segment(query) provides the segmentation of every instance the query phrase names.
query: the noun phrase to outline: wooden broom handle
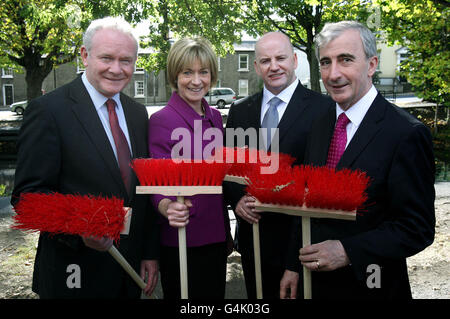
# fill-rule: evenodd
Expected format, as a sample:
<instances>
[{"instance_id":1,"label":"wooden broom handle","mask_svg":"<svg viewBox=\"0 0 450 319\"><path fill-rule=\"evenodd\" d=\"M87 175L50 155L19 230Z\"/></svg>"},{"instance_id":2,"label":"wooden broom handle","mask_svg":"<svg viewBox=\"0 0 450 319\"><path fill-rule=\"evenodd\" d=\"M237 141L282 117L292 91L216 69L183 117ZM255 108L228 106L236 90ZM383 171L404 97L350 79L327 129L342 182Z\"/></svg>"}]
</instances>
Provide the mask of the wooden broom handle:
<instances>
[{"instance_id":1,"label":"wooden broom handle","mask_svg":"<svg viewBox=\"0 0 450 319\"><path fill-rule=\"evenodd\" d=\"M302 248L311 244L311 236L310 217L308 217L302 216ZM304 266L303 267L304 291L304 299L312 299L312 288L311 275L311 271Z\"/></svg>"},{"instance_id":2,"label":"wooden broom handle","mask_svg":"<svg viewBox=\"0 0 450 319\"><path fill-rule=\"evenodd\" d=\"M255 271L256 287L256 291L257 299L263 299L262 284L261 264L260 249L260 244L259 227L259 223L253 223L253 235L254 257Z\"/></svg>"},{"instance_id":3,"label":"wooden broom handle","mask_svg":"<svg viewBox=\"0 0 450 319\"><path fill-rule=\"evenodd\" d=\"M123 268L132 278L138 285L142 290L146 287L146 284L142 279L135 271L127 261L117 249L115 246L111 246L108 250L108 251L112 256Z\"/></svg>"},{"instance_id":4,"label":"wooden broom handle","mask_svg":"<svg viewBox=\"0 0 450 319\"><path fill-rule=\"evenodd\" d=\"M187 261L187 256L186 233L186 228L181 226L178 230L179 250L180 272L181 297L181 299L188 299L188 284ZM184 204L184 196L177 196L177 202Z\"/></svg>"}]
</instances>

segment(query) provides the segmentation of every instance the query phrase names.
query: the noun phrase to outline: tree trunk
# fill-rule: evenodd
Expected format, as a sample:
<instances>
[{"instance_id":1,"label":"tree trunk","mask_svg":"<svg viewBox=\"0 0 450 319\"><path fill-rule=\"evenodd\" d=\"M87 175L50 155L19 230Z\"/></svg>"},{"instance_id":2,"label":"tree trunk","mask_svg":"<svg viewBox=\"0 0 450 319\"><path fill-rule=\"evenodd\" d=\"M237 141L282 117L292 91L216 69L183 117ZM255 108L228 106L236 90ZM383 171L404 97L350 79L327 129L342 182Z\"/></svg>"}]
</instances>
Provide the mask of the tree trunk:
<instances>
[{"instance_id":1,"label":"tree trunk","mask_svg":"<svg viewBox=\"0 0 450 319\"><path fill-rule=\"evenodd\" d=\"M169 10L167 1L161 0L159 3L159 11L162 16L163 20L158 27L160 36L162 37L164 45L160 48L160 54L162 54L164 58L164 62L165 70L167 70L167 66L165 62L167 58L168 53L170 49L170 35L169 20L168 22L169 16ZM165 84L165 88L166 100L169 100L172 94L172 88L168 80L167 72L164 73Z\"/></svg>"},{"instance_id":2,"label":"tree trunk","mask_svg":"<svg viewBox=\"0 0 450 319\"><path fill-rule=\"evenodd\" d=\"M306 48L307 59L309 64L310 76L311 90L321 93L320 83L319 81L320 79L320 75L318 63L313 47L312 46Z\"/></svg>"},{"instance_id":3,"label":"tree trunk","mask_svg":"<svg viewBox=\"0 0 450 319\"><path fill-rule=\"evenodd\" d=\"M434 125L433 130L434 134L437 134L438 132L438 104L436 104L435 110L434 121Z\"/></svg>"},{"instance_id":4,"label":"tree trunk","mask_svg":"<svg viewBox=\"0 0 450 319\"><path fill-rule=\"evenodd\" d=\"M27 93L27 100L30 101L42 95L43 94L42 89L42 85L45 78L47 74L45 75L42 74L41 70L37 69L26 69L26 73Z\"/></svg>"},{"instance_id":5,"label":"tree trunk","mask_svg":"<svg viewBox=\"0 0 450 319\"><path fill-rule=\"evenodd\" d=\"M35 55L27 57L25 65L23 65L26 71L26 75L25 77L27 85L27 102L37 98L43 94L42 89L42 84L44 80L53 69L53 63L48 59L42 59L38 58L37 59Z\"/></svg>"}]
</instances>

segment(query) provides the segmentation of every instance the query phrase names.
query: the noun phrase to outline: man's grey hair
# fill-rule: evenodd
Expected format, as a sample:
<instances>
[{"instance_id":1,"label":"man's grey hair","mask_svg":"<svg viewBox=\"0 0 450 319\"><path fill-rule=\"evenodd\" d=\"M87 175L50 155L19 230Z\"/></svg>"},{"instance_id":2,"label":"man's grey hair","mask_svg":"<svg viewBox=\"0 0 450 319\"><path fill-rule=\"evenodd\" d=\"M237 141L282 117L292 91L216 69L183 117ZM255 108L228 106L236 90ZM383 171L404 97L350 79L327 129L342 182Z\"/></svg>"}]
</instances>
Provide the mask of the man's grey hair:
<instances>
[{"instance_id":1,"label":"man's grey hair","mask_svg":"<svg viewBox=\"0 0 450 319\"><path fill-rule=\"evenodd\" d=\"M340 21L342 22L330 23L326 23L321 32L315 36L315 51L317 59L320 60L320 49L338 37L344 32L348 30L356 30L359 32L367 59L377 55L376 40L374 35L367 27L360 23L356 21Z\"/></svg>"},{"instance_id":2,"label":"man's grey hair","mask_svg":"<svg viewBox=\"0 0 450 319\"><path fill-rule=\"evenodd\" d=\"M134 32L133 28L127 21L120 17L106 17L101 19L93 20L89 26L86 30L83 36L83 44L86 48L87 52L89 53L92 47L92 39L96 32L102 29L111 29L116 30L128 35L132 38L136 45L136 50L135 57L137 57L137 53L139 48L139 41Z\"/></svg>"}]
</instances>

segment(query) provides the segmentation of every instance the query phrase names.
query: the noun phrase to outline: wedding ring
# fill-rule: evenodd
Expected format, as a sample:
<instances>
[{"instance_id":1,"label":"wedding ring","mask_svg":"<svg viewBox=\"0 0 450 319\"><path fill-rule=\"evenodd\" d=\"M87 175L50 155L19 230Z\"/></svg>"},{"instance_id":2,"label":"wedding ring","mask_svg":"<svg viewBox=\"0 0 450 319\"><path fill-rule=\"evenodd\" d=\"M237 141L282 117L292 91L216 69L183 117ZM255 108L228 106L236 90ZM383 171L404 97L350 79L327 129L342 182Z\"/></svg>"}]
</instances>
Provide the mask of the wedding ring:
<instances>
[{"instance_id":1,"label":"wedding ring","mask_svg":"<svg viewBox=\"0 0 450 319\"><path fill-rule=\"evenodd\" d=\"M319 260L316 260L317 271L318 270L320 269L320 265Z\"/></svg>"}]
</instances>

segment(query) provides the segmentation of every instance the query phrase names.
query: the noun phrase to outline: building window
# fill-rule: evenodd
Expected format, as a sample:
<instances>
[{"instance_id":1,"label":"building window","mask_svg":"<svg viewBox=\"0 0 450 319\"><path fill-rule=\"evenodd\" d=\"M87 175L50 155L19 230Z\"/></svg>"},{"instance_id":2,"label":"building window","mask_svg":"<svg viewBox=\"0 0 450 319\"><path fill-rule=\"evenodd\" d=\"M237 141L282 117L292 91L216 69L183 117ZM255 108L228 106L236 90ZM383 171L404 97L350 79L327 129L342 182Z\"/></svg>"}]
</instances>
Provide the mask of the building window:
<instances>
[{"instance_id":1,"label":"building window","mask_svg":"<svg viewBox=\"0 0 450 319\"><path fill-rule=\"evenodd\" d=\"M247 71L249 70L248 66L248 62L249 58L248 54L239 54L239 66L238 71Z\"/></svg>"},{"instance_id":2,"label":"building window","mask_svg":"<svg viewBox=\"0 0 450 319\"><path fill-rule=\"evenodd\" d=\"M2 78L13 78L13 69L11 68L2 68Z\"/></svg>"},{"instance_id":3,"label":"building window","mask_svg":"<svg viewBox=\"0 0 450 319\"><path fill-rule=\"evenodd\" d=\"M77 56L77 62L76 60L77 66L77 74L82 73L85 71L85 68L81 57L79 56Z\"/></svg>"},{"instance_id":4,"label":"building window","mask_svg":"<svg viewBox=\"0 0 450 319\"><path fill-rule=\"evenodd\" d=\"M144 81L135 81L135 97L144 97Z\"/></svg>"},{"instance_id":5,"label":"building window","mask_svg":"<svg viewBox=\"0 0 450 319\"><path fill-rule=\"evenodd\" d=\"M144 68L142 67L138 67L137 64L136 62L135 67L134 73L140 74L144 74Z\"/></svg>"},{"instance_id":6,"label":"building window","mask_svg":"<svg viewBox=\"0 0 450 319\"><path fill-rule=\"evenodd\" d=\"M239 96L248 96L248 80L239 80Z\"/></svg>"}]
</instances>

